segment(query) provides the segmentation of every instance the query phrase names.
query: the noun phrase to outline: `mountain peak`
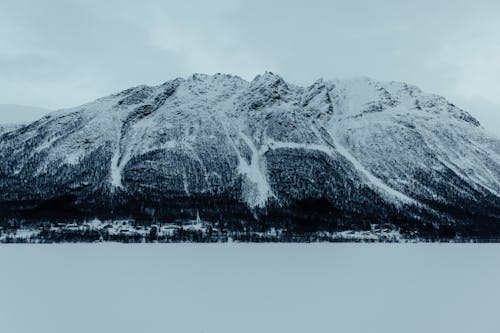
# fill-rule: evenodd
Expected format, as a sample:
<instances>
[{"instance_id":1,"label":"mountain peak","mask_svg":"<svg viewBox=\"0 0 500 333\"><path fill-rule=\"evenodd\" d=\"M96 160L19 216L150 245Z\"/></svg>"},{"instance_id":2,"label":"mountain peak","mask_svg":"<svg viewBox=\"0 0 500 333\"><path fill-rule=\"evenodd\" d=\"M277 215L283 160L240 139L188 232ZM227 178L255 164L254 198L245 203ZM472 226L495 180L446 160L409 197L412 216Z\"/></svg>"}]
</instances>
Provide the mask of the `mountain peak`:
<instances>
[{"instance_id":1,"label":"mountain peak","mask_svg":"<svg viewBox=\"0 0 500 333\"><path fill-rule=\"evenodd\" d=\"M269 71L267 71L263 73L265 74L260 74L255 77L251 82L253 84L261 85L263 84L268 85L272 85L277 83L281 84L285 83L285 82L282 77Z\"/></svg>"}]
</instances>

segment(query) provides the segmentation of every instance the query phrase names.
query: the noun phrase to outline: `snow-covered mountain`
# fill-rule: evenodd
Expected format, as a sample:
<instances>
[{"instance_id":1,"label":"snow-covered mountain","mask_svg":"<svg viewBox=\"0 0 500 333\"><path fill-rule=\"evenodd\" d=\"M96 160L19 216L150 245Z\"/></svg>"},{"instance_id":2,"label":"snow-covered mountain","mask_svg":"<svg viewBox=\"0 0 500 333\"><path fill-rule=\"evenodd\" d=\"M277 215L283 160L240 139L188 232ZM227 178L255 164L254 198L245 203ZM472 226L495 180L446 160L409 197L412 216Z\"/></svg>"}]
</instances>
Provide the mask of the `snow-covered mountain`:
<instances>
[{"instance_id":1,"label":"snow-covered mountain","mask_svg":"<svg viewBox=\"0 0 500 333\"><path fill-rule=\"evenodd\" d=\"M33 123L11 131L0 131L0 207L3 216L76 218L85 216L132 217L145 220L189 218L199 214L203 218L271 225L299 226L306 230L336 228L343 225L365 225L372 222L411 225L425 222L479 224L500 223L500 140L484 131L477 120L442 97L425 93L414 86L397 82L380 82L367 78L328 81L319 80L309 87L293 86L274 73L266 73L249 82L235 76L220 74L212 76L196 74L186 79L176 79L157 86L138 86L75 108L56 111Z\"/></svg>"}]
</instances>

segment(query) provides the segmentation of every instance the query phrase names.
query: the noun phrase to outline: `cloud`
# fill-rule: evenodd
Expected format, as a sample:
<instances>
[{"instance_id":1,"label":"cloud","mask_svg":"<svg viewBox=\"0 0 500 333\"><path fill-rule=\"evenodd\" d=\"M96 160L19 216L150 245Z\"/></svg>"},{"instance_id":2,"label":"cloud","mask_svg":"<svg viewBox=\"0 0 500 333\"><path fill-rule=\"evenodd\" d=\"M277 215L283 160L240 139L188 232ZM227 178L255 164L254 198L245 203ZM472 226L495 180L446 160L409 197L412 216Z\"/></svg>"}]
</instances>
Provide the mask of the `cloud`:
<instances>
[{"instance_id":1,"label":"cloud","mask_svg":"<svg viewBox=\"0 0 500 333\"><path fill-rule=\"evenodd\" d=\"M101 95L142 83L163 82L172 76L181 75L186 72L184 55L176 50L166 50L155 45L150 38L149 33L143 28L84 6L62 1L30 2L29 10L23 11L27 1L21 2L0 8L1 15L6 18L2 25L14 25L22 27L15 35L3 36L0 54L0 71L5 74L0 77L3 102L41 105L54 108L83 102Z\"/></svg>"}]
</instances>

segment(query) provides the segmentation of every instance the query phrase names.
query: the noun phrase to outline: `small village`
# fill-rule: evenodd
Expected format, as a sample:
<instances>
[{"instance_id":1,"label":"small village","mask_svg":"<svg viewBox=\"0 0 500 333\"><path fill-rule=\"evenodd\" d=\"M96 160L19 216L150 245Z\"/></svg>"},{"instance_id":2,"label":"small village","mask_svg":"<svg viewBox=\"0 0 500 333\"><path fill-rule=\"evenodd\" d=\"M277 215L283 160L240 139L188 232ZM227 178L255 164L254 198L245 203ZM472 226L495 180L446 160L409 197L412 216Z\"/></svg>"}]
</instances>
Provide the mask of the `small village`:
<instances>
[{"instance_id":1,"label":"small village","mask_svg":"<svg viewBox=\"0 0 500 333\"><path fill-rule=\"evenodd\" d=\"M0 243L60 243L83 242L161 243L180 242L198 242L209 243L232 242L406 242L410 240L403 237L398 230L383 228L373 225L371 230L327 232L316 232L299 235L282 230L273 228L264 232L233 230L228 230L216 223L205 221L197 217L197 219L179 223L159 223L148 225L141 225L132 220L123 220L103 221L95 219L81 223L40 223L36 226L26 226L17 222L0 228Z\"/></svg>"}]
</instances>

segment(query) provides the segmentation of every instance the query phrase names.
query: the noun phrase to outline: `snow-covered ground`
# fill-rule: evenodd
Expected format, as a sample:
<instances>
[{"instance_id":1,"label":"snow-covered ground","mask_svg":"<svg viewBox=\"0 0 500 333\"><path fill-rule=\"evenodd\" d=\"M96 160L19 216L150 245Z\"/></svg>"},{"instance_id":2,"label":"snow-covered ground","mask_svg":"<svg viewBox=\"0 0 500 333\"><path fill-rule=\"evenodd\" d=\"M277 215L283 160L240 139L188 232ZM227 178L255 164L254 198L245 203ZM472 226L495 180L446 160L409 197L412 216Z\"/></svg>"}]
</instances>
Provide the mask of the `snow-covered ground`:
<instances>
[{"instance_id":1,"label":"snow-covered ground","mask_svg":"<svg viewBox=\"0 0 500 333\"><path fill-rule=\"evenodd\" d=\"M182 244L132 244L101 243L95 244L27 245L0 245L0 332L36 333L161 332L231 333L294 332L419 332L500 332L498 305L500 301L500 246L477 244Z\"/></svg>"}]
</instances>

